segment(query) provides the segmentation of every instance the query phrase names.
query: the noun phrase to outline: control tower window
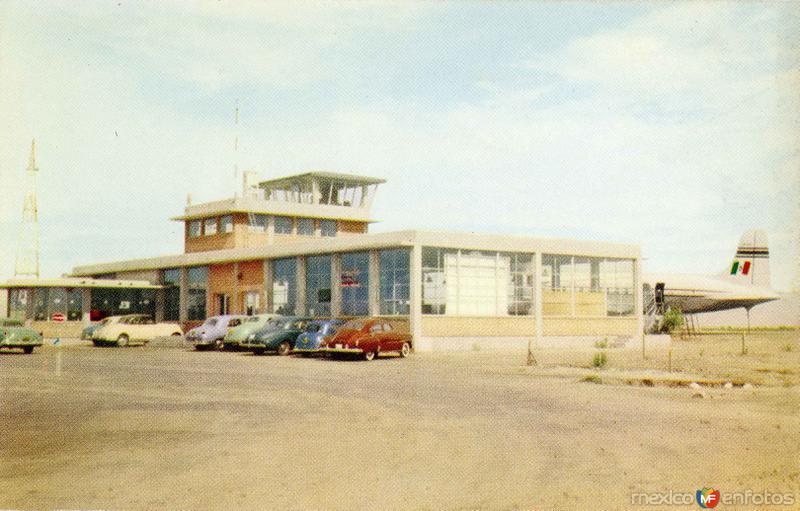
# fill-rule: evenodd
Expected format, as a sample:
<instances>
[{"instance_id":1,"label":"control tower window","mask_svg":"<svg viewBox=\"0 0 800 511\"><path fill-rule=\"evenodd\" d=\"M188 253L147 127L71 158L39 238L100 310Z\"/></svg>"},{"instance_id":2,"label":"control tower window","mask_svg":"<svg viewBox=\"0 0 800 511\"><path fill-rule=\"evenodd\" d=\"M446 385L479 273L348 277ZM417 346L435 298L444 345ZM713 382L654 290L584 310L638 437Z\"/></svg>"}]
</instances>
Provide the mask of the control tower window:
<instances>
[{"instance_id":1,"label":"control tower window","mask_svg":"<svg viewBox=\"0 0 800 511\"><path fill-rule=\"evenodd\" d=\"M193 220L189 222L188 234L190 238L199 237L201 234L201 220Z\"/></svg>"},{"instance_id":2,"label":"control tower window","mask_svg":"<svg viewBox=\"0 0 800 511\"><path fill-rule=\"evenodd\" d=\"M217 234L217 217L213 218L209 218L204 221L204 233L206 236L213 235Z\"/></svg>"},{"instance_id":3,"label":"control tower window","mask_svg":"<svg viewBox=\"0 0 800 511\"><path fill-rule=\"evenodd\" d=\"M320 220L320 230L322 236L331 237L335 237L337 234L337 221L333 220Z\"/></svg>"},{"instance_id":4,"label":"control tower window","mask_svg":"<svg viewBox=\"0 0 800 511\"><path fill-rule=\"evenodd\" d=\"M300 235L304 235L309 236L314 234L314 220L309 218L299 218L297 221L297 233Z\"/></svg>"},{"instance_id":5,"label":"control tower window","mask_svg":"<svg viewBox=\"0 0 800 511\"><path fill-rule=\"evenodd\" d=\"M275 234L292 234L292 218L290 217L276 216L274 219L275 224L274 229Z\"/></svg>"}]
</instances>

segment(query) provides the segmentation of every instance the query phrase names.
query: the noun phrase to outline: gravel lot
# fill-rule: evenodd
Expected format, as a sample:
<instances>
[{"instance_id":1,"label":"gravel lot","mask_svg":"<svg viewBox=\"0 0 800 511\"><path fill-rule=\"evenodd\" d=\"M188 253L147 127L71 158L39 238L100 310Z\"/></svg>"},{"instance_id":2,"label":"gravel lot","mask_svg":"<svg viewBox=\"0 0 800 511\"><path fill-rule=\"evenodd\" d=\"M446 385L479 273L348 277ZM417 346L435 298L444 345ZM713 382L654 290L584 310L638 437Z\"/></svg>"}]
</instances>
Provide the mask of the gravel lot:
<instances>
[{"instance_id":1,"label":"gravel lot","mask_svg":"<svg viewBox=\"0 0 800 511\"><path fill-rule=\"evenodd\" d=\"M416 354L407 359L385 358L370 363L136 347L123 349L71 346L43 348L31 356L0 353L0 508L123 509L319 508L332 509L630 509L631 492L693 491L711 485L723 491L749 490L800 491L800 398L796 385L708 390L705 399L694 399L689 388L611 386L579 382L578 378L550 377L515 370L524 360L524 354Z\"/></svg>"}]
</instances>

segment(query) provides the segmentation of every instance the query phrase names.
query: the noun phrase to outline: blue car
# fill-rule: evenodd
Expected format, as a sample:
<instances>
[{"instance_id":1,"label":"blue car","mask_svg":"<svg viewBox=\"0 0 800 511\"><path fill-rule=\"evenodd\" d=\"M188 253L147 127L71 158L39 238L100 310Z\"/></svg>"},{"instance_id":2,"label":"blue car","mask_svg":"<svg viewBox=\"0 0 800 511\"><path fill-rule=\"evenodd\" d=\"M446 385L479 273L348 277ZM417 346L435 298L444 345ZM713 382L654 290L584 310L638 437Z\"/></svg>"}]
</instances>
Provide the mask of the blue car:
<instances>
[{"instance_id":1,"label":"blue car","mask_svg":"<svg viewBox=\"0 0 800 511\"><path fill-rule=\"evenodd\" d=\"M316 320L308 323L304 332L297 338L293 352L306 355L323 351L320 347L323 340L328 337L334 335L339 327L346 321L333 319L334 320Z\"/></svg>"}]
</instances>

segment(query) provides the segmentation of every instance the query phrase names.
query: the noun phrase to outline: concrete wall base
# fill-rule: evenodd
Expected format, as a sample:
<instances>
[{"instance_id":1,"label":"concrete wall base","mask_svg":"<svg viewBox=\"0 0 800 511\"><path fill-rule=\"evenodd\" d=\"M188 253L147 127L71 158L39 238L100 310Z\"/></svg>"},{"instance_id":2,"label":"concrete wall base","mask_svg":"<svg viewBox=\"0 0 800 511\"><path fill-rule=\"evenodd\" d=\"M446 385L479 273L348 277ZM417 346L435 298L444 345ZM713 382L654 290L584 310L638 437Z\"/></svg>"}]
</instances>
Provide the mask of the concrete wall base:
<instances>
[{"instance_id":1,"label":"concrete wall base","mask_svg":"<svg viewBox=\"0 0 800 511\"><path fill-rule=\"evenodd\" d=\"M596 347L595 343L605 341L609 349L641 349L641 340L631 337L599 335L595 336L545 336L537 346L533 338L527 337L420 337L415 344L415 350L419 352L462 351L521 351L526 352L530 340L534 348L592 348ZM667 336L647 336L646 342L648 347L668 346L671 338Z\"/></svg>"}]
</instances>

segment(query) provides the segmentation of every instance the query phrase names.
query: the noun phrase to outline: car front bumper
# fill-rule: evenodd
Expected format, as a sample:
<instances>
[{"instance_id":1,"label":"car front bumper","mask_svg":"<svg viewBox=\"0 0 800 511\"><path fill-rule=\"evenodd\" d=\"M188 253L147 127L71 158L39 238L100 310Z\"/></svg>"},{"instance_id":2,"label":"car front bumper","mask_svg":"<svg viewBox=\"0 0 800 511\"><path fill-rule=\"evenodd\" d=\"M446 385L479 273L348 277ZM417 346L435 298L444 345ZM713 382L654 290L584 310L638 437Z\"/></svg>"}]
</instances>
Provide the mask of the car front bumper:
<instances>
[{"instance_id":1,"label":"car front bumper","mask_svg":"<svg viewBox=\"0 0 800 511\"><path fill-rule=\"evenodd\" d=\"M323 350L329 353L342 353L361 354L365 353L363 349L356 347L352 347L348 345L335 345L333 346L328 346Z\"/></svg>"}]
</instances>

